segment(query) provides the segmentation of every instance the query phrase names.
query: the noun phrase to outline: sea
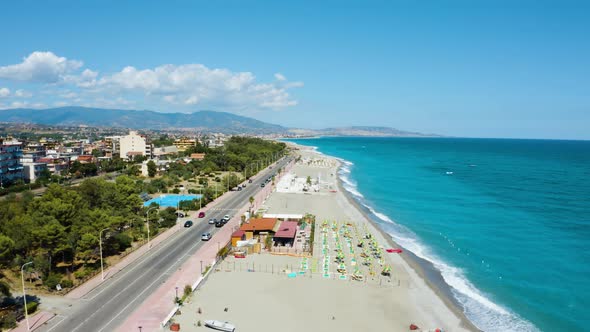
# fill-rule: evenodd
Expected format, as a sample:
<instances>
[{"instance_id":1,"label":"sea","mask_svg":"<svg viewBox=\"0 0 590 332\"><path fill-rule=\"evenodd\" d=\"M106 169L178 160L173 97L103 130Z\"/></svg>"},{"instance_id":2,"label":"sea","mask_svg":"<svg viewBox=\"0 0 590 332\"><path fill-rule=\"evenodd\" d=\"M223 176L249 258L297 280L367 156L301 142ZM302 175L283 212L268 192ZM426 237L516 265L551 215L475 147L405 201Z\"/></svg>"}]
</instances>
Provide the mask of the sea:
<instances>
[{"instance_id":1,"label":"sea","mask_svg":"<svg viewBox=\"0 0 590 332\"><path fill-rule=\"evenodd\" d=\"M399 244L439 271L455 302L462 307L468 319L483 331L590 331L590 141L497 139L445 138L392 138L325 137L313 139L296 139L288 141L316 148L318 152L339 158L343 163L339 173L344 187L372 216L379 226Z\"/></svg>"}]
</instances>

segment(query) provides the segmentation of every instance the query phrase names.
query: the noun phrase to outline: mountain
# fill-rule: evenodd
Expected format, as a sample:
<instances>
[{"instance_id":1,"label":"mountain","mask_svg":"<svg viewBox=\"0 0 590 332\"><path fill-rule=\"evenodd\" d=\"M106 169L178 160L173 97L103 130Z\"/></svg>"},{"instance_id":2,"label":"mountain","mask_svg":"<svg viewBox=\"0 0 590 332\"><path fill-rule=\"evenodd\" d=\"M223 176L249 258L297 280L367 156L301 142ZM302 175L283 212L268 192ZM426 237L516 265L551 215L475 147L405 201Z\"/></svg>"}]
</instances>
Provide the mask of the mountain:
<instances>
[{"instance_id":1,"label":"mountain","mask_svg":"<svg viewBox=\"0 0 590 332\"><path fill-rule=\"evenodd\" d=\"M254 119L225 112L199 111L192 113L165 113L143 110L127 110L91 108L72 106L66 107L43 109L27 109L23 108L0 110L0 121L5 122L31 123L49 125L75 126L80 125L130 128L135 129L182 129L207 132L220 132L228 134L247 133L265 134L286 133L288 129L278 125L271 124Z\"/></svg>"},{"instance_id":2,"label":"mountain","mask_svg":"<svg viewBox=\"0 0 590 332\"><path fill-rule=\"evenodd\" d=\"M75 126L84 125L94 127L115 127L136 129L175 130L187 130L205 132L219 132L227 134L274 134L290 136L380 136L385 137L436 136L404 131L388 127L357 126L321 129L301 129L289 128L226 112L206 111L199 111L192 113L164 113L145 110L129 110L92 108L71 106L58 108L42 109L27 109L23 108L0 110L0 122L27 123L62 126Z\"/></svg>"}]
</instances>

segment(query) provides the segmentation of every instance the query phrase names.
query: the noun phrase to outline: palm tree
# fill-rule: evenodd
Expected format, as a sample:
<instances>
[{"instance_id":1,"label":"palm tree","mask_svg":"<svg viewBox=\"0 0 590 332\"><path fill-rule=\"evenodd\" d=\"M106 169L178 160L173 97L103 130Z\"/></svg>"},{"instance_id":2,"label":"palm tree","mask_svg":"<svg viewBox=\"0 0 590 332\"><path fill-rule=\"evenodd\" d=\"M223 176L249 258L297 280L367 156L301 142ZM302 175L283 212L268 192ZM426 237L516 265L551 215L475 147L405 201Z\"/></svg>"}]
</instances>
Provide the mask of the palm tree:
<instances>
[{"instance_id":1,"label":"palm tree","mask_svg":"<svg viewBox=\"0 0 590 332\"><path fill-rule=\"evenodd\" d=\"M253 204L255 200L256 199L252 196L249 197L250 207L250 215L251 213L251 209L252 211Z\"/></svg>"}]
</instances>

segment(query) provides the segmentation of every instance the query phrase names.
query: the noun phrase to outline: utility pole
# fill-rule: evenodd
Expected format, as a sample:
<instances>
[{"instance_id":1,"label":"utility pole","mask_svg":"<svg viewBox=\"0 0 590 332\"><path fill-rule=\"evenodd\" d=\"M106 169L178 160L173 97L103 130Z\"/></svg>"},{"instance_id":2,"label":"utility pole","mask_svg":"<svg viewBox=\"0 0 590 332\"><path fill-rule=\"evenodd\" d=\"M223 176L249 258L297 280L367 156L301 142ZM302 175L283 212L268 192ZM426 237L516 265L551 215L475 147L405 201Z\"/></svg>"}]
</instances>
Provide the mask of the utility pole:
<instances>
[{"instance_id":1,"label":"utility pole","mask_svg":"<svg viewBox=\"0 0 590 332\"><path fill-rule=\"evenodd\" d=\"M104 273L103 260L102 241L102 233L110 228L105 228L99 232L99 240L100 252L101 270L101 278L104 282Z\"/></svg>"},{"instance_id":2,"label":"utility pole","mask_svg":"<svg viewBox=\"0 0 590 332\"><path fill-rule=\"evenodd\" d=\"M33 262L32 261L22 265L21 270L21 276L23 292L23 296L25 313L26 323L27 327L27 331L30 331L30 327L28 317L28 312L26 300L26 296L24 280L24 268L26 265L33 264Z\"/></svg>"}]
</instances>

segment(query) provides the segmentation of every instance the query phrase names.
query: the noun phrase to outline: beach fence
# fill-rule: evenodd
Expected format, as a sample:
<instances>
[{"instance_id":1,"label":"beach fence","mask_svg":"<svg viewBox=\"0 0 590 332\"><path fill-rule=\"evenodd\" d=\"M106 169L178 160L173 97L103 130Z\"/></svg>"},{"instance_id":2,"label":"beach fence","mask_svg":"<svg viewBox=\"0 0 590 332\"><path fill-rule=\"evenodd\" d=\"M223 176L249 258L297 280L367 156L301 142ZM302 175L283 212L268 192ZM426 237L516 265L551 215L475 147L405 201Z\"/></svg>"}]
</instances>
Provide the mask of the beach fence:
<instances>
[{"instance_id":1,"label":"beach fence","mask_svg":"<svg viewBox=\"0 0 590 332\"><path fill-rule=\"evenodd\" d=\"M343 274L335 272L324 273L319 267L320 264L312 263L312 257L299 256L303 259L300 264L272 264L252 262L241 261L233 259L231 260L226 259L217 266L215 270L216 273L239 273L243 272L250 273L262 273L275 275L280 278L317 278L327 280L333 280L339 282L347 282L353 284L364 286L388 287L400 287L411 288L411 286L407 281L403 281L396 278L379 275L362 275L362 278L355 280L352 274Z\"/></svg>"}]
</instances>

